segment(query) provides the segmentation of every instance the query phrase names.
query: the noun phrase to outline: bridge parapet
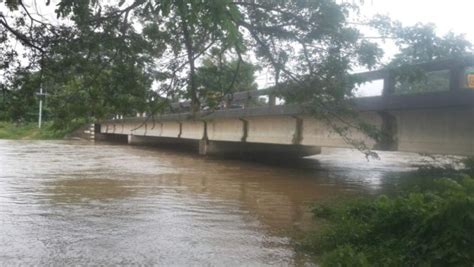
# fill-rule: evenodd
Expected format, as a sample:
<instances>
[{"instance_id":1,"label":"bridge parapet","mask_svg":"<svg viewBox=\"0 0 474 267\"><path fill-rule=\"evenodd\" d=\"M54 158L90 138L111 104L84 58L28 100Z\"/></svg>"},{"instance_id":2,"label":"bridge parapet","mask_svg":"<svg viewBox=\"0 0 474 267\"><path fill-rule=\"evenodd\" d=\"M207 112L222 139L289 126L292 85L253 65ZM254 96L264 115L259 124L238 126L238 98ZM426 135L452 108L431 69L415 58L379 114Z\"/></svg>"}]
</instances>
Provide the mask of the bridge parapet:
<instances>
[{"instance_id":1,"label":"bridge parapet","mask_svg":"<svg viewBox=\"0 0 474 267\"><path fill-rule=\"evenodd\" d=\"M383 80L383 85L382 96L391 96L395 95L395 85L398 78L408 73L449 71L449 85L446 91L456 91L470 88L465 75L464 70L468 67L474 66L474 56L468 56L464 57L433 61L433 62L384 68L384 69L353 74L352 76L362 83L378 80ZM227 106L221 109L229 110L234 109L250 108L249 103L253 103L257 102L261 105L266 106L275 106L277 102L270 100L273 98L290 94L298 94L298 89L291 87L272 87L265 89L237 92L223 96ZM177 113L189 111L190 106L190 102L185 101L171 104L171 113ZM259 102L259 97L264 97L268 100L266 104Z\"/></svg>"}]
</instances>

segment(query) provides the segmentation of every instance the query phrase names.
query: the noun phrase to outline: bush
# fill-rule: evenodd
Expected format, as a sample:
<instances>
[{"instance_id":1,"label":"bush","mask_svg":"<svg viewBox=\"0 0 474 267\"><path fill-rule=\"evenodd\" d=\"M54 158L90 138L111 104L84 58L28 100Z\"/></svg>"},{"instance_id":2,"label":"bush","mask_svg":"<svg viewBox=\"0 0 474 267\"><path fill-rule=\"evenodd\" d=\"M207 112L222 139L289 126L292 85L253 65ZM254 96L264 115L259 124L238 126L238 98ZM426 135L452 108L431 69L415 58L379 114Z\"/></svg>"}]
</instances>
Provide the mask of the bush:
<instances>
[{"instance_id":1,"label":"bush","mask_svg":"<svg viewBox=\"0 0 474 267\"><path fill-rule=\"evenodd\" d=\"M362 199L336 207L316 206L313 211L315 216L328 222L327 226L321 233L310 235L303 246L311 252L319 255L323 266L367 266L372 265L395 266L473 266L474 262L474 179L465 177L457 180L449 179L441 179L435 182L435 188L422 192L413 192L394 197L381 196L375 199Z\"/></svg>"},{"instance_id":2,"label":"bush","mask_svg":"<svg viewBox=\"0 0 474 267\"><path fill-rule=\"evenodd\" d=\"M37 123L21 123L1 122L0 120L0 139L61 139L65 137L65 135L71 132L81 125L79 123L71 124L69 128L60 128L56 127L52 122L45 122L42 128L38 129Z\"/></svg>"}]
</instances>

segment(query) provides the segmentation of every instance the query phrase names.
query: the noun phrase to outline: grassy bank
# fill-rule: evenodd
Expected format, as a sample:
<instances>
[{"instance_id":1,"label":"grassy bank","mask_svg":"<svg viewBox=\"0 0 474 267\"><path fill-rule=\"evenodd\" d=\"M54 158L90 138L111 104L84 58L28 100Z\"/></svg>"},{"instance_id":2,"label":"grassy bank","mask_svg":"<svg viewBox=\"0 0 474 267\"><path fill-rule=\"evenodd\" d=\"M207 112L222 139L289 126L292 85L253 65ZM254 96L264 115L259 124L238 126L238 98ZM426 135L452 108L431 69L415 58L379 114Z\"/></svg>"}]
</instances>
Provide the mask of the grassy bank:
<instances>
[{"instance_id":1,"label":"grassy bank","mask_svg":"<svg viewBox=\"0 0 474 267\"><path fill-rule=\"evenodd\" d=\"M436 179L430 189L419 190L415 188L395 196L381 196L376 198L360 199L332 206L318 206L313 209L315 219L326 225L309 235L303 245L303 249L315 255L322 266L474 266L474 179L468 176L459 176L452 179Z\"/></svg>"},{"instance_id":2,"label":"grassy bank","mask_svg":"<svg viewBox=\"0 0 474 267\"><path fill-rule=\"evenodd\" d=\"M65 130L60 130L54 129L51 122L46 122L40 130L36 123L23 123L17 124L9 122L0 122L0 139L30 140L49 139L60 139L64 138L67 134L71 132L69 129Z\"/></svg>"}]
</instances>

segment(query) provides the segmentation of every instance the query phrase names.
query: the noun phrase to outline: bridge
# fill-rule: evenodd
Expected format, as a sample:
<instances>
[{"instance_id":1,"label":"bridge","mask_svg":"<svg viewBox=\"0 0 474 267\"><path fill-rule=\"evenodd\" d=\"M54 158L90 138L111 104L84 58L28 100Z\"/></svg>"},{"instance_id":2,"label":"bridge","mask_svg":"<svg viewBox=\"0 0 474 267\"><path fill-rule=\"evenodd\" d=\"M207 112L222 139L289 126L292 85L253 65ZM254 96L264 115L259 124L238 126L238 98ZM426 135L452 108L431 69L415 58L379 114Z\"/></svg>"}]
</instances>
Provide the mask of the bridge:
<instances>
[{"instance_id":1,"label":"bridge","mask_svg":"<svg viewBox=\"0 0 474 267\"><path fill-rule=\"evenodd\" d=\"M278 95L285 95L276 88L235 93L227 97L233 101L228 108L210 111L204 110L193 114L185 110L189 103L178 103L171 106L177 108L181 107L180 111L153 117L135 117L102 121L97 124L95 138L99 140L121 140L133 145L184 145L194 149L203 155L263 155L300 157L320 153L322 147L353 147L353 143L347 140L361 140L371 149L436 154L446 154L474 156L474 76L465 74L474 64L474 57L468 57L433 62L405 67L405 70L422 71L426 73L447 72L446 90L419 94L397 94L395 88L400 69L384 69L355 75L367 82L379 80L383 80L383 90L380 96L354 98L346 100L358 114L360 118L380 130L384 137L376 141L370 138L360 130L350 130L346 136L339 135L335 130L338 126L311 114L304 105L287 103L276 100ZM266 99L266 105L251 106L260 99Z\"/></svg>"}]
</instances>

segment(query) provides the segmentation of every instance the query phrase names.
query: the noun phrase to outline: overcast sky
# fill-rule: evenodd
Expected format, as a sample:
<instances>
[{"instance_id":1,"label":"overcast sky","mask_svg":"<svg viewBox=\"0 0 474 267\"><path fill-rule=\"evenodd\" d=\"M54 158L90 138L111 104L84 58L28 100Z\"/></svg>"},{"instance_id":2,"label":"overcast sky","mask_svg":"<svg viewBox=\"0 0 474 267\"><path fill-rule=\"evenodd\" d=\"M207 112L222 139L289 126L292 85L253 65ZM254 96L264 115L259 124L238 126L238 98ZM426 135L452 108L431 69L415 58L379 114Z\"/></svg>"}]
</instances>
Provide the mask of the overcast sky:
<instances>
[{"instance_id":1,"label":"overcast sky","mask_svg":"<svg viewBox=\"0 0 474 267\"><path fill-rule=\"evenodd\" d=\"M465 34L465 38L474 44L474 0L380 0L364 0L364 4L361 7L360 15L369 19L376 14L387 15L393 19L401 22L405 26L413 25L419 22L424 23L432 23L436 25L438 34L442 35L450 31L459 34ZM380 94L382 84L380 83L370 86L365 86L360 90L358 95L362 96L375 95ZM271 78L269 82L264 76L257 77L260 87L265 87L271 83ZM391 50L391 47L385 47L386 50Z\"/></svg>"},{"instance_id":2,"label":"overcast sky","mask_svg":"<svg viewBox=\"0 0 474 267\"><path fill-rule=\"evenodd\" d=\"M404 26L414 25L419 22L424 23L432 23L436 25L438 34L442 35L450 31L459 34L465 34L465 38L474 44L474 0L381 0L365 0L364 4L361 8L361 15L369 18L376 14L388 15L391 19L401 21ZM372 84L366 84L357 90L357 95L362 96L379 95L384 84L380 81ZM388 46L386 49L391 50Z\"/></svg>"},{"instance_id":3,"label":"overcast sky","mask_svg":"<svg viewBox=\"0 0 474 267\"><path fill-rule=\"evenodd\" d=\"M418 22L427 23L434 23L437 27L440 33L445 33L451 30L456 33L461 33L466 34L467 39L474 43L474 0L385 0L365 0L365 3L362 7L361 14L369 17L375 14L382 14L389 15L393 19L401 21L405 26L414 24Z\"/></svg>"}]
</instances>

